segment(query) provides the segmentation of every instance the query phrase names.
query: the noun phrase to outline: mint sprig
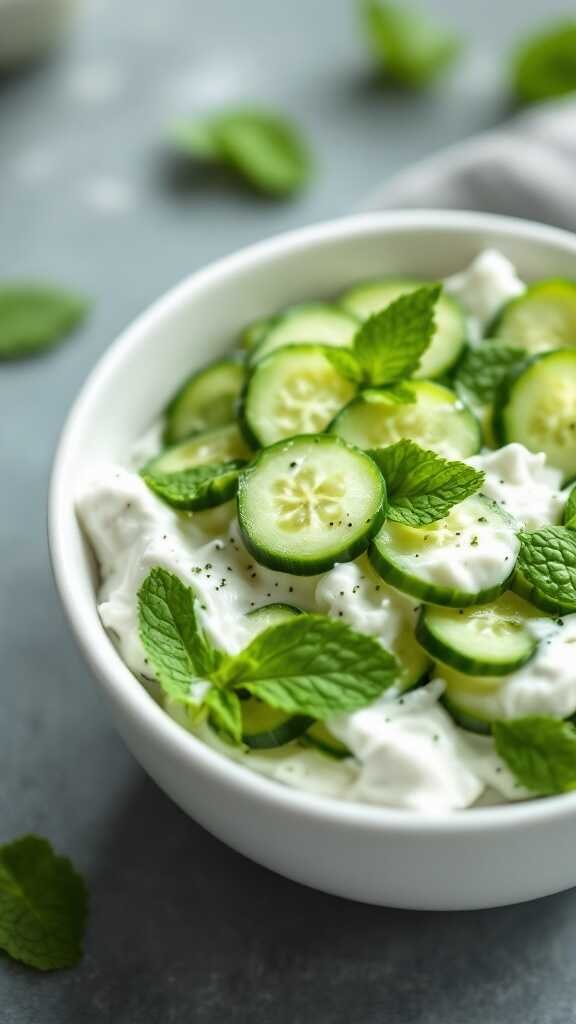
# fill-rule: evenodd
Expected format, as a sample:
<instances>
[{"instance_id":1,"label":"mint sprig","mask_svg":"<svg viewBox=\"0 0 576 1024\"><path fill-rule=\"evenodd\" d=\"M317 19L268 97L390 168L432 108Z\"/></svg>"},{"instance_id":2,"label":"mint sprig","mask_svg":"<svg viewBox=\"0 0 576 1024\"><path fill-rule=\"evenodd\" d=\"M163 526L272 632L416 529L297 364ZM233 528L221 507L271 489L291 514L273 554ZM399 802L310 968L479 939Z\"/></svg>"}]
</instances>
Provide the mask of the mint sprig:
<instances>
[{"instance_id":1,"label":"mint sprig","mask_svg":"<svg viewBox=\"0 0 576 1024\"><path fill-rule=\"evenodd\" d=\"M215 727L230 740L239 743L241 735L241 705L236 691L247 691L273 708L323 719L336 712L349 711L368 704L395 682L399 669L394 658L373 638L356 632L343 623L321 615L302 614L262 632L239 655L228 655L216 649L204 633L196 615L196 599L192 591L171 573L157 566L148 575L138 594L140 635L151 665L163 690L174 700L197 705L198 699L192 696L191 684L199 678L212 684L203 699Z\"/></svg>"},{"instance_id":2,"label":"mint sprig","mask_svg":"<svg viewBox=\"0 0 576 1024\"><path fill-rule=\"evenodd\" d=\"M190 695L190 685L195 679L208 680L219 665L220 655L203 631L197 615L197 599L192 589L185 586L176 575L160 567L152 569L144 581L138 593L139 625L140 637L150 663L163 690L170 696L185 703L197 703Z\"/></svg>"},{"instance_id":3,"label":"mint sprig","mask_svg":"<svg viewBox=\"0 0 576 1024\"><path fill-rule=\"evenodd\" d=\"M480 347L468 349L456 368L454 380L457 391L463 390L485 405L492 405L501 387L511 370L526 359L526 351L512 346L505 345L495 341L485 341Z\"/></svg>"},{"instance_id":4,"label":"mint sprig","mask_svg":"<svg viewBox=\"0 0 576 1024\"><path fill-rule=\"evenodd\" d=\"M537 606L553 612L565 613L576 612L576 532L564 526L549 526L530 532L524 531L519 534L520 548L516 568L522 593Z\"/></svg>"},{"instance_id":5,"label":"mint sprig","mask_svg":"<svg viewBox=\"0 0 576 1024\"><path fill-rule=\"evenodd\" d=\"M17 359L47 351L65 339L84 319L88 310L88 303L84 298L62 288L46 284L30 283L0 284L0 360Z\"/></svg>"},{"instance_id":6,"label":"mint sprig","mask_svg":"<svg viewBox=\"0 0 576 1024\"><path fill-rule=\"evenodd\" d=\"M295 126L287 119L273 112L250 108L236 108L222 111L196 120L178 122L173 131L174 142L181 152L200 160L217 162L229 167L244 181L258 191L274 196L282 197L298 190L305 184L310 174L311 162L307 147Z\"/></svg>"},{"instance_id":7,"label":"mint sprig","mask_svg":"<svg viewBox=\"0 0 576 1024\"><path fill-rule=\"evenodd\" d=\"M45 971L72 966L82 957L82 940L87 912L87 895L85 885L67 858L57 856L47 840L33 835L28 835L0 847L0 948L13 958L29 966Z\"/></svg>"},{"instance_id":8,"label":"mint sprig","mask_svg":"<svg viewBox=\"0 0 576 1024\"><path fill-rule=\"evenodd\" d=\"M483 483L485 474L461 462L446 460L435 453L422 448L410 440L404 439L392 445L369 453L381 470L386 481L388 497L387 517L395 522L414 527L424 526L447 516L452 508L479 490Z\"/></svg>"},{"instance_id":9,"label":"mint sprig","mask_svg":"<svg viewBox=\"0 0 576 1024\"><path fill-rule=\"evenodd\" d=\"M407 9L404 5L382 2L378 0L364 0L361 10L365 35L380 69L388 79L405 87L420 88L427 86L452 63L460 47L459 41L452 32L434 24L418 12Z\"/></svg>"},{"instance_id":10,"label":"mint sprig","mask_svg":"<svg viewBox=\"0 0 576 1024\"><path fill-rule=\"evenodd\" d=\"M220 464L202 465L172 473L158 473L145 466L140 474L147 485L155 494L172 507L183 510L200 510L213 504L212 499L215 489L220 497L230 491L230 497L233 497L241 468L246 464L246 460L229 460Z\"/></svg>"},{"instance_id":11,"label":"mint sprig","mask_svg":"<svg viewBox=\"0 0 576 1024\"><path fill-rule=\"evenodd\" d=\"M529 790L540 795L550 795L564 793L576 789L576 730L571 723L550 718L533 716L509 721L494 722L492 729L497 752L506 763L518 781Z\"/></svg>"},{"instance_id":12,"label":"mint sprig","mask_svg":"<svg viewBox=\"0 0 576 1024\"><path fill-rule=\"evenodd\" d=\"M521 44L513 58L512 79L513 89L519 101L526 103L531 103L562 96L576 90L576 20L567 18L558 21L542 31L530 37Z\"/></svg>"}]
</instances>

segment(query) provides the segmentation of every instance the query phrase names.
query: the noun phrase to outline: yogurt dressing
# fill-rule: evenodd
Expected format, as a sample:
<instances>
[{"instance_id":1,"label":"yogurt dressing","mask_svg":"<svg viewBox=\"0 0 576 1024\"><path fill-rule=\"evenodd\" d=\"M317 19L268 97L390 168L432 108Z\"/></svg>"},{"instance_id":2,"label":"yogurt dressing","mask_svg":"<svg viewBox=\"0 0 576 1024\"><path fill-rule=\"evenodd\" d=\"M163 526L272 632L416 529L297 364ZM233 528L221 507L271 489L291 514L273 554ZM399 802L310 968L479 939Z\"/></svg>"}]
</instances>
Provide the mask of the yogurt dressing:
<instances>
[{"instance_id":1,"label":"yogurt dressing","mask_svg":"<svg viewBox=\"0 0 576 1024\"><path fill-rule=\"evenodd\" d=\"M365 556L315 577L294 577L257 565L243 546L232 503L192 516L178 515L149 490L135 470L160 449L160 425L156 425L129 453L125 465L102 466L83 483L77 512L98 560L102 576L98 607L102 622L116 640L120 654L132 671L148 680L152 675L138 633L137 592L151 568L158 565L175 573L198 594L204 627L214 643L233 654L251 639L244 615L265 603L280 602L343 619L355 629L377 637L389 650L398 649L408 630L413 630L419 603L387 586L372 570ZM327 725L353 751L353 759L334 761L313 750L295 746L245 754L222 743L206 724L195 726L186 709L166 699L165 708L172 717L217 750L282 783L331 797L433 813L460 810L480 803L528 797L496 754L492 739L459 729L441 703L444 682L440 679L403 696L390 690L373 704L352 714L334 716ZM563 716L576 712L576 614L559 625L536 618L530 626L543 640L534 660L506 679L501 691L503 718L536 713ZM515 444L467 460L487 473L483 492L499 503L526 529L559 521L565 499L560 489L560 473L546 465L546 458ZM503 302L524 290L511 264L497 252L486 251L465 272L449 279L446 288L468 305L477 335ZM479 580L502 551L477 547L466 570ZM428 568L431 583L458 585L450 559L440 559Z\"/></svg>"}]
</instances>

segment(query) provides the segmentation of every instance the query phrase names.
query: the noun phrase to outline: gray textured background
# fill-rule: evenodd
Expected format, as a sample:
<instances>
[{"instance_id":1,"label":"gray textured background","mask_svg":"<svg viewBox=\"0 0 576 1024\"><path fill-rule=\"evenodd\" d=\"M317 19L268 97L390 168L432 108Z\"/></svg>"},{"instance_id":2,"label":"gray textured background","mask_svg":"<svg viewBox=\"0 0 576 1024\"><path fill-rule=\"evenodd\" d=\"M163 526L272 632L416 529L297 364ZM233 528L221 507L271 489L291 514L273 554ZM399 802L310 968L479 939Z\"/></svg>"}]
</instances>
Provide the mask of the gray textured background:
<instances>
[{"instance_id":1,"label":"gray textured background","mask_svg":"<svg viewBox=\"0 0 576 1024\"><path fill-rule=\"evenodd\" d=\"M50 63L0 84L0 275L50 277L78 287L96 300L91 322L78 338L45 359L0 367L0 630L2 713L0 717L0 841L31 829L47 835L87 874L93 899L83 966L51 976L36 975L0 957L0 1021L4 1024L182 1024L192 1022L274 1024L486 1024L565 1024L574 1020L576 897L574 893L507 910L455 915L405 913L355 905L307 890L260 869L224 847L189 820L148 781L113 732L61 614L49 571L44 526L48 472L56 438L74 394L97 357L132 316L174 281L208 261L277 231L347 211L387 175L433 150L506 117L501 58L519 31L564 8L563 3L439 0L423 5L449 19L471 38L470 50L458 69L426 97L387 94L373 87L355 29L352 0L293 0L289 3L240 0L92 0L69 47ZM214 180L183 173L168 160L162 144L166 122L179 113L239 98L263 98L296 114L317 149L318 175L307 194L294 202L272 204Z\"/></svg>"}]
</instances>

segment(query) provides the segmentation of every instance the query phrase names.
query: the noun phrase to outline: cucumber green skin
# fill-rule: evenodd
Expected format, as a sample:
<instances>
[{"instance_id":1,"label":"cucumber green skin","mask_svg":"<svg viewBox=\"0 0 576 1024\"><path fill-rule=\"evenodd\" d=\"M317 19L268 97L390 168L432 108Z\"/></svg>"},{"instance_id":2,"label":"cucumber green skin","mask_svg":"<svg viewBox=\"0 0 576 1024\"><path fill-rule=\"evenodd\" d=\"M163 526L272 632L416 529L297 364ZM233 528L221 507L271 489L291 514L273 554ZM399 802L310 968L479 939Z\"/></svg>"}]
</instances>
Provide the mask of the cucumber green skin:
<instances>
[{"instance_id":1,"label":"cucumber green skin","mask_svg":"<svg viewBox=\"0 0 576 1024\"><path fill-rule=\"evenodd\" d=\"M246 524L246 519L242 505L243 492L246 486L250 473L256 470L260 461L268 456L276 449L281 450L290 442L306 441L312 443L312 437L316 443L330 442L335 439L329 435L304 435L281 441L261 451L240 477L237 500L237 511L239 527L245 547L260 564L275 570L295 575L316 575L330 570L336 563L352 561L365 551L373 537L378 533L386 518L387 502L386 484L382 476L382 501L364 532L357 535L348 545L318 557L299 558L297 555L285 556L269 552L258 544L253 542ZM359 449L354 449L360 456L369 457Z\"/></svg>"},{"instance_id":2,"label":"cucumber green skin","mask_svg":"<svg viewBox=\"0 0 576 1024\"><path fill-rule=\"evenodd\" d=\"M552 616L561 616L571 614L576 612L576 605L570 607L562 604L543 594L534 586L527 581L519 569L515 569L511 581L510 589L519 596L527 601L540 610Z\"/></svg>"},{"instance_id":3,"label":"cucumber green skin","mask_svg":"<svg viewBox=\"0 0 576 1024\"><path fill-rule=\"evenodd\" d=\"M194 373L188 377L170 401L165 410L166 423L163 434L164 445L172 446L207 429L213 429L234 421L227 416L204 426L199 427L188 433L180 432L176 427L174 421L176 416L189 388L200 381L203 377L227 367L237 370L241 373L241 364L233 359L222 359Z\"/></svg>"},{"instance_id":4,"label":"cucumber green skin","mask_svg":"<svg viewBox=\"0 0 576 1024\"><path fill-rule=\"evenodd\" d=\"M426 603L458 608L488 603L501 595L509 586L510 576L496 586L472 593L466 593L453 589L438 586L424 582L418 578L401 570L382 553L375 541L369 546L368 555L371 563L377 572L385 581L399 590L421 600Z\"/></svg>"},{"instance_id":5,"label":"cucumber green skin","mask_svg":"<svg viewBox=\"0 0 576 1024\"><path fill-rule=\"evenodd\" d=\"M505 416L507 407L515 386L522 375L535 364L557 355L561 351L571 351L568 349L557 349L537 354L528 358L511 371L500 388L495 402L492 423L493 432L497 448L510 443ZM564 488L576 480L576 474L574 474L563 481Z\"/></svg>"},{"instance_id":6,"label":"cucumber green skin","mask_svg":"<svg viewBox=\"0 0 576 1024\"><path fill-rule=\"evenodd\" d=\"M484 332L484 337L501 339L502 335L502 329L505 324L510 312L519 306L525 304L537 290L543 286L552 285L558 285L574 291L574 301L576 306L576 281L565 278L552 278L535 282L521 294L507 302L500 308L492 319L487 325ZM522 340L518 338L513 342L509 338L507 342L523 348Z\"/></svg>"},{"instance_id":7,"label":"cucumber green skin","mask_svg":"<svg viewBox=\"0 0 576 1024\"><path fill-rule=\"evenodd\" d=\"M234 498L237 492L239 476L242 465L238 465L233 469L206 483L200 493L193 497L186 498L168 497L163 486L162 476L155 476L154 473L147 472L146 467L141 471L140 475L149 488L168 505L182 511L201 511L216 507ZM169 479L170 474L166 474L164 480Z\"/></svg>"},{"instance_id":8,"label":"cucumber green skin","mask_svg":"<svg viewBox=\"0 0 576 1024\"><path fill-rule=\"evenodd\" d=\"M242 740L247 747L254 750L262 750L271 749L282 746L295 740L302 736L315 720L305 715L292 715L273 729L252 734L243 733Z\"/></svg>"},{"instance_id":9,"label":"cucumber green skin","mask_svg":"<svg viewBox=\"0 0 576 1024\"><path fill-rule=\"evenodd\" d=\"M526 664L533 656L537 647L537 643L534 639L530 648L524 656L520 658L505 660L501 660L497 662L471 658L461 651L445 644L442 640L430 627L426 618L426 606L420 612L415 631L416 638L429 654L435 659L468 675L487 676L502 676L510 673Z\"/></svg>"},{"instance_id":10,"label":"cucumber green skin","mask_svg":"<svg viewBox=\"0 0 576 1024\"><path fill-rule=\"evenodd\" d=\"M458 725L465 730L484 735L491 735L491 721L481 719L471 715L463 710L444 693L440 699L446 710Z\"/></svg>"},{"instance_id":11,"label":"cucumber green skin","mask_svg":"<svg viewBox=\"0 0 576 1024\"><path fill-rule=\"evenodd\" d=\"M249 350L248 355L248 364L251 369L262 358L267 355L266 344L269 333L282 323L282 321L294 314L305 313L320 306L329 306L336 312L341 313L343 318L347 317L352 322L356 321L359 327L360 323L353 313L341 306L328 302L309 302L290 307L265 321L266 330ZM308 343L316 345L324 343L320 340L311 337ZM293 344L306 344L307 342L300 340ZM270 351L277 351L277 348Z\"/></svg>"},{"instance_id":12,"label":"cucumber green skin","mask_svg":"<svg viewBox=\"0 0 576 1024\"><path fill-rule=\"evenodd\" d=\"M312 731L323 723L315 722L311 727L301 738L300 742L305 746L309 747L318 751L324 755L334 760L344 760L353 756L349 750L335 738L333 742L326 730L322 730L320 737Z\"/></svg>"},{"instance_id":13,"label":"cucumber green skin","mask_svg":"<svg viewBox=\"0 0 576 1024\"><path fill-rule=\"evenodd\" d=\"M242 332L240 338L240 346L247 352L252 351L268 332L276 322L277 317L268 317L259 319L249 324Z\"/></svg>"}]
</instances>

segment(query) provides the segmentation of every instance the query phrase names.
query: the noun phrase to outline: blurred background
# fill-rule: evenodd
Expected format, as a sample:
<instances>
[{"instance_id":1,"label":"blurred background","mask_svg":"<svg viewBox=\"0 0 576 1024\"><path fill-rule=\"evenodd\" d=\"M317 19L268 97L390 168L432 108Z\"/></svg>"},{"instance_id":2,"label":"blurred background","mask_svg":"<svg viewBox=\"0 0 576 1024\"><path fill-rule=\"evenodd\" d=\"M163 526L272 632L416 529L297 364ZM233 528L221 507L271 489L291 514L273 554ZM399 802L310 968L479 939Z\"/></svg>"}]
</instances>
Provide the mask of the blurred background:
<instances>
[{"instance_id":1,"label":"blurred background","mask_svg":"<svg viewBox=\"0 0 576 1024\"><path fill-rule=\"evenodd\" d=\"M63 21L60 42L42 60L19 66L0 78L0 280L47 279L83 293L94 307L78 336L44 358L0 364L0 645L3 667L0 730L0 841L31 830L49 836L87 875L93 898L85 961L77 970L42 977L0 958L0 1021L4 1024L157 1024L220 1022L447 1024L490 1022L565 1024L576 1019L573 1008L576 896L567 895L508 910L462 915L409 914L354 905L302 889L257 867L221 846L168 802L130 759L99 705L61 613L50 576L44 522L49 467L59 430L77 389L100 354L134 315L184 275L244 245L290 228L357 210L386 179L425 155L503 122L511 114L510 55L521 39L571 10L555 0L420 1L419 10L462 37L465 50L426 90L402 90L382 83L374 70L353 0L243 0L78 0L66 15L64 0L35 0ZM306 189L282 200L255 194L237 179L179 156L168 143L172 121L242 102L264 106L292 118L313 153L314 169ZM34 0L0 0L0 60L8 50L8 8Z\"/></svg>"}]
</instances>

